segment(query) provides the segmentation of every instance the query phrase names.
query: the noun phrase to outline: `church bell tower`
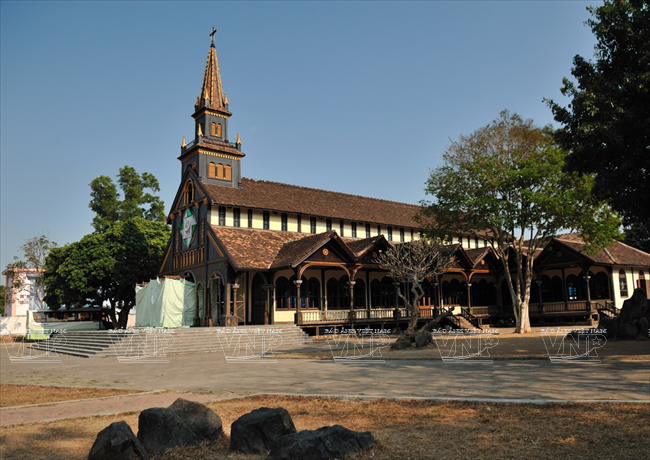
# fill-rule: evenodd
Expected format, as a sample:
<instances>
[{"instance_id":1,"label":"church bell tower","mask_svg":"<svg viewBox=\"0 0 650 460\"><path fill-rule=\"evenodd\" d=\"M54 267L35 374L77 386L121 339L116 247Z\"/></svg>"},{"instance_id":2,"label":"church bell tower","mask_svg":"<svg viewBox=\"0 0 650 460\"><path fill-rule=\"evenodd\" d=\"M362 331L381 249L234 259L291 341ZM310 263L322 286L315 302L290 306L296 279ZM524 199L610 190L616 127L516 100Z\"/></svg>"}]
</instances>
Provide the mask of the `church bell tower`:
<instances>
[{"instance_id":1,"label":"church bell tower","mask_svg":"<svg viewBox=\"0 0 650 460\"><path fill-rule=\"evenodd\" d=\"M214 39L216 31L213 27L211 34L211 44L208 55L201 91L197 97L192 116L195 122L194 140L187 144L183 137L180 159L182 166L182 175L188 167L193 169L202 183L232 187L241 187L241 160L245 155L241 150L241 140L238 132L235 144L230 142L228 136L228 120L232 114L229 110L227 95L223 91Z\"/></svg>"}]
</instances>

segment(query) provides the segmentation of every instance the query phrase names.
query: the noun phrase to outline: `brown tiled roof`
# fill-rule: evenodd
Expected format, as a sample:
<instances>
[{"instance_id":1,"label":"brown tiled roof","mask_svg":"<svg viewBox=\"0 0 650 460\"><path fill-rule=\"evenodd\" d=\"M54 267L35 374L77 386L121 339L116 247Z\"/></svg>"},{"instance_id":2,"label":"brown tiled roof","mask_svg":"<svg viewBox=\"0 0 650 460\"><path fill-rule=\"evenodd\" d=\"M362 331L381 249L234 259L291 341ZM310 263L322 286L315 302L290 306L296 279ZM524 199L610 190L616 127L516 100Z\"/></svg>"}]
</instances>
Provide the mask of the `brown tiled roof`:
<instances>
[{"instance_id":1,"label":"brown tiled roof","mask_svg":"<svg viewBox=\"0 0 650 460\"><path fill-rule=\"evenodd\" d=\"M420 206L379 199L273 182L242 178L242 188L233 188L208 184L204 185L214 204L237 207L250 208L306 215L400 227L420 228L414 217Z\"/></svg>"},{"instance_id":2,"label":"brown tiled roof","mask_svg":"<svg viewBox=\"0 0 650 460\"><path fill-rule=\"evenodd\" d=\"M278 253L270 268L276 268L294 266L329 239L333 237L334 231L313 235L312 235L286 242L282 247Z\"/></svg>"},{"instance_id":3,"label":"brown tiled roof","mask_svg":"<svg viewBox=\"0 0 650 460\"><path fill-rule=\"evenodd\" d=\"M205 147L211 149L220 151L230 153L236 156L244 157L246 155L241 152L234 147L230 143L213 140L204 137L201 144L198 144L197 147Z\"/></svg>"},{"instance_id":4,"label":"brown tiled roof","mask_svg":"<svg viewBox=\"0 0 650 460\"><path fill-rule=\"evenodd\" d=\"M267 270L275 260L283 245L289 241L310 236L301 233L281 232L266 230L258 230L239 228L212 226L213 231L217 237L222 243L232 261L238 270L245 270L249 269L260 270Z\"/></svg>"},{"instance_id":5,"label":"brown tiled roof","mask_svg":"<svg viewBox=\"0 0 650 460\"><path fill-rule=\"evenodd\" d=\"M484 258L487 252L489 252L490 248L488 247L484 247L482 248L466 249L465 251L468 256L474 265L476 265L480 260Z\"/></svg>"},{"instance_id":6,"label":"brown tiled roof","mask_svg":"<svg viewBox=\"0 0 650 460\"><path fill-rule=\"evenodd\" d=\"M609 265L638 266L650 267L650 254L644 252L617 241L613 241L612 245L596 252L595 254L587 254L584 250L585 244L579 234L569 234L559 236L555 238L563 244L578 252L595 263Z\"/></svg>"},{"instance_id":7,"label":"brown tiled roof","mask_svg":"<svg viewBox=\"0 0 650 460\"><path fill-rule=\"evenodd\" d=\"M374 237L357 240L350 239L346 238L341 238L347 245L357 258L361 257L369 250L375 247L376 244L379 240L384 238L382 234Z\"/></svg>"}]
</instances>

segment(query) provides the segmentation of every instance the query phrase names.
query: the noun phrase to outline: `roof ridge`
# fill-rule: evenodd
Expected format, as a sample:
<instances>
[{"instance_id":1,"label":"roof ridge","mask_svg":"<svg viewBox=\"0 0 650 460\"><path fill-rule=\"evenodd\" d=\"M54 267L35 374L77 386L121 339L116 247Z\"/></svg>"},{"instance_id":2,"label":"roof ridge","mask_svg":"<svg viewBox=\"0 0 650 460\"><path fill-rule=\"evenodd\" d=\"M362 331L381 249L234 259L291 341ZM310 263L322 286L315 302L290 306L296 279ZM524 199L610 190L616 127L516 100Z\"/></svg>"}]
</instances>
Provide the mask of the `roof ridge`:
<instances>
[{"instance_id":1,"label":"roof ridge","mask_svg":"<svg viewBox=\"0 0 650 460\"><path fill-rule=\"evenodd\" d=\"M242 177L242 181L247 180L258 182L262 182L275 184L285 186L293 187L308 190L318 191L330 193L334 193L340 195L369 199L377 201L381 201L385 202L416 207L420 208L420 205L410 203L406 203L397 201L380 198L371 197L367 196L335 191L322 189L317 188L285 183L281 182Z\"/></svg>"},{"instance_id":2,"label":"roof ridge","mask_svg":"<svg viewBox=\"0 0 650 460\"><path fill-rule=\"evenodd\" d=\"M612 240L615 242L625 246L643 255L649 256L650 254L646 252L634 247L627 244L621 241L616 240Z\"/></svg>"},{"instance_id":3,"label":"roof ridge","mask_svg":"<svg viewBox=\"0 0 650 460\"><path fill-rule=\"evenodd\" d=\"M617 261L608 250L606 246L605 248L604 246L603 251L610 259L614 264L617 264Z\"/></svg>"}]
</instances>

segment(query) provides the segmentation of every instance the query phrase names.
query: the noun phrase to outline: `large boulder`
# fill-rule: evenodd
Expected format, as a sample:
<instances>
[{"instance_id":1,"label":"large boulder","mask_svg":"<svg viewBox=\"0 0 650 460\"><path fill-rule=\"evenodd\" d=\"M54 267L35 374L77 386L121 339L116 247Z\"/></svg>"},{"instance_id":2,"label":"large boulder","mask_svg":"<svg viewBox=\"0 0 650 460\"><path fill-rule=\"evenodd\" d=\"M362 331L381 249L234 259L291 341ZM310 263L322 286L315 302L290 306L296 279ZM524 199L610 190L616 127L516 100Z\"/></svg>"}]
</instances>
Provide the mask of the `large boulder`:
<instances>
[{"instance_id":1,"label":"large boulder","mask_svg":"<svg viewBox=\"0 0 650 460\"><path fill-rule=\"evenodd\" d=\"M414 342L410 339L404 338L400 338L393 342L393 343L390 348L393 350L397 350L410 349L414 344Z\"/></svg>"},{"instance_id":2,"label":"large boulder","mask_svg":"<svg viewBox=\"0 0 650 460\"><path fill-rule=\"evenodd\" d=\"M317 460L336 459L355 455L359 452L371 449L376 443L374 438L370 432L355 432L339 425L324 427L312 431L308 430L280 437L273 445L267 460Z\"/></svg>"},{"instance_id":3,"label":"large boulder","mask_svg":"<svg viewBox=\"0 0 650 460\"><path fill-rule=\"evenodd\" d=\"M137 437L145 448L150 453L163 453L172 448L182 446L195 445L199 444L198 440L194 433L175 411L169 408L151 408L142 411L139 417L139 429Z\"/></svg>"},{"instance_id":4,"label":"large boulder","mask_svg":"<svg viewBox=\"0 0 650 460\"><path fill-rule=\"evenodd\" d=\"M435 344L431 332L426 330L424 330L417 333L415 337L415 343L418 348L432 348Z\"/></svg>"},{"instance_id":5,"label":"large boulder","mask_svg":"<svg viewBox=\"0 0 650 460\"><path fill-rule=\"evenodd\" d=\"M647 295L643 289L637 288L629 299L624 301L623 306L618 316L612 319L606 318L602 318L598 325L598 329L605 330L607 338L629 339L642 338L648 338L649 334L648 327L650 323L650 300L648 300Z\"/></svg>"},{"instance_id":6,"label":"large boulder","mask_svg":"<svg viewBox=\"0 0 650 460\"><path fill-rule=\"evenodd\" d=\"M168 408L175 412L180 418L193 432L197 440L201 441L206 440L217 440L223 433L221 419L214 411L202 404L179 398Z\"/></svg>"},{"instance_id":7,"label":"large boulder","mask_svg":"<svg viewBox=\"0 0 650 460\"><path fill-rule=\"evenodd\" d=\"M135 435L128 424L123 421L113 423L98 433L98 434L89 454L88 460L134 460L139 459L144 460L148 460L149 456L144 447Z\"/></svg>"},{"instance_id":8,"label":"large boulder","mask_svg":"<svg viewBox=\"0 0 650 460\"><path fill-rule=\"evenodd\" d=\"M288 412L282 408L277 408L273 409L264 407L253 411L240 417L231 426L231 436L230 449L249 454L262 454L271 448L274 441L280 437L288 434L297 433L294 424Z\"/></svg>"}]
</instances>

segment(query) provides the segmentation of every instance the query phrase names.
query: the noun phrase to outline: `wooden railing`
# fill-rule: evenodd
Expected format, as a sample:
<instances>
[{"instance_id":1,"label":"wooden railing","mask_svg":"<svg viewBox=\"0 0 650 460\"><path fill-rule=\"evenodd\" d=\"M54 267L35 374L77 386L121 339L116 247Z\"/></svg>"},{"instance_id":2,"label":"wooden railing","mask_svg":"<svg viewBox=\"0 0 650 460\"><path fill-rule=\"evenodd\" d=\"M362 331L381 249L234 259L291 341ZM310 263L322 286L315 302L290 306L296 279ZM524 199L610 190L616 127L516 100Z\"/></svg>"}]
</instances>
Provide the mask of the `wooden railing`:
<instances>
[{"instance_id":1,"label":"wooden railing","mask_svg":"<svg viewBox=\"0 0 650 460\"><path fill-rule=\"evenodd\" d=\"M608 316L612 317L616 317L620 311L615 308L614 302L609 300L603 301L594 301L593 303L597 311L602 314L603 313Z\"/></svg>"},{"instance_id":2,"label":"wooden railing","mask_svg":"<svg viewBox=\"0 0 650 460\"><path fill-rule=\"evenodd\" d=\"M469 307L462 307L461 310L461 316L471 323L474 327L479 328L480 328L480 323L478 319L471 313L470 312Z\"/></svg>"},{"instance_id":3,"label":"wooden railing","mask_svg":"<svg viewBox=\"0 0 650 460\"><path fill-rule=\"evenodd\" d=\"M301 311L302 317L302 323L321 322L346 322L350 320L350 310L329 310L325 311L319 310L307 310ZM383 308L381 309L373 309L369 311L365 309L358 309L354 310L354 320L392 320L395 316L395 308ZM400 317L403 318L407 317L404 308L400 308Z\"/></svg>"}]
</instances>

